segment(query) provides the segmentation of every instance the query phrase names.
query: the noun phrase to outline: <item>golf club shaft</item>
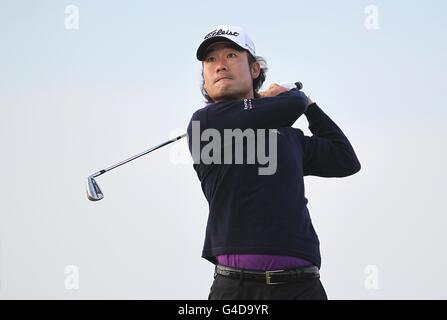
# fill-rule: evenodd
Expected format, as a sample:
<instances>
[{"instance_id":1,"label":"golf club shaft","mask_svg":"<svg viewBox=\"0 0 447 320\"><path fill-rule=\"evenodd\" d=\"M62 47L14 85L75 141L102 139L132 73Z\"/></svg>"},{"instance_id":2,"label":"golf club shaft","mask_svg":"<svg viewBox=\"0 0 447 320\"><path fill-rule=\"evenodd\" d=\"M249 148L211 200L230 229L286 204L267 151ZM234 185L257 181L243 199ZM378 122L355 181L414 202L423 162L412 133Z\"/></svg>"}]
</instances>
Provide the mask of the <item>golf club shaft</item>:
<instances>
[{"instance_id":1,"label":"golf club shaft","mask_svg":"<svg viewBox=\"0 0 447 320\"><path fill-rule=\"evenodd\" d=\"M97 172L94 176L95 177L101 175L106 172L110 171L120 166L138 158L162 147L178 140L186 136L187 135L186 133L165 142L152 148L134 156L123 161L117 164L111 166L105 169L103 169Z\"/></svg>"},{"instance_id":2,"label":"golf club shaft","mask_svg":"<svg viewBox=\"0 0 447 320\"><path fill-rule=\"evenodd\" d=\"M97 201L102 200L104 196L98 184L95 180L95 178L101 175L118 167L138 158L160 148L178 140L188 135L186 133L158 145L148 150L134 156L130 158L120 162L105 169L103 169L89 176L87 180L87 196L89 200L93 201ZM289 83L285 83L284 86L290 90L295 87L301 90L303 86L301 82L297 82L293 84Z\"/></svg>"}]
</instances>

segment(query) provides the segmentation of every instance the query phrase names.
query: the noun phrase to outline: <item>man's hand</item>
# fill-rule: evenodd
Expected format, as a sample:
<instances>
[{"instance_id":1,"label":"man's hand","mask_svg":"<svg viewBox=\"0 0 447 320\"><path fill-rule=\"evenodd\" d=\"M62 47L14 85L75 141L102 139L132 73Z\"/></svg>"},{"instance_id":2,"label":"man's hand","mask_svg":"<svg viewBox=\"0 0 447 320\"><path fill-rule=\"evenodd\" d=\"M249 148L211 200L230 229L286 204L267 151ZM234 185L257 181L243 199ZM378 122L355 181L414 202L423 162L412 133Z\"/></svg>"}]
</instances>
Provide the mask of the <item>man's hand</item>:
<instances>
[{"instance_id":1,"label":"man's hand","mask_svg":"<svg viewBox=\"0 0 447 320\"><path fill-rule=\"evenodd\" d=\"M281 93L288 91L289 91L289 89L281 86L279 84L275 83L272 83L267 90L259 92L260 97L269 97L276 96ZM303 92L301 91L304 95L305 94L308 99L308 103L307 106L308 106L313 103L312 99Z\"/></svg>"},{"instance_id":2,"label":"man's hand","mask_svg":"<svg viewBox=\"0 0 447 320\"><path fill-rule=\"evenodd\" d=\"M289 91L288 90L288 89L277 84L278 83L272 83L267 90L259 92L259 95L262 97L270 97L275 96L283 92Z\"/></svg>"}]
</instances>

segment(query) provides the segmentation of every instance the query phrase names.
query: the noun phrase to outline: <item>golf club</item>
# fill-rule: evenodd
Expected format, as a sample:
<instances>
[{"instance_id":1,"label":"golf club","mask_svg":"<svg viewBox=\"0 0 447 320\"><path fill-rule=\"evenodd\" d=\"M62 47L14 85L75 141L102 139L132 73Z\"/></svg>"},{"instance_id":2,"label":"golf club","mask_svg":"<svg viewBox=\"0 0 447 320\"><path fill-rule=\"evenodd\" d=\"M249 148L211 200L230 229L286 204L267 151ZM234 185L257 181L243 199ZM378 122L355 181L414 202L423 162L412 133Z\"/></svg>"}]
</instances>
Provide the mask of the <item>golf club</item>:
<instances>
[{"instance_id":1,"label":"golf club","mask_svg":"<svg viewBox=\"0 0 447 320\"><path fill-rule=\"evenodd\" d=\"M94 173L88 177L87 182L87 196L89 200L94 201L98 201L103 199L104 195L95 179L97 177L122 165L138 158L153 151L158 149L182 138L188 135L185 133L152 148L132 157L112 166Z\"/></svg>"},{"instance_id":2,"label":"golf club","mask_svg":"<svg viewBox=\"0 0 447 320\"><path fill-rule=\"evenodd\" d=\"M111 166L107 168L94 173L88 177L87 182L87 196L89 200L94 201L98 201L103 199L104 195L95 179L97 177L122 165L138 158L160 148L185 137L187 134L185 133L150 149L123 161L117 164ZM291 89L296 87L299 91L303 88L302 82L288 83L280 83L280 85L290 90Z\"/></svg>"},{"instance_id":3,"label":"golf club","mask_svg":"<svg viewBox=\"0 0 447 320\"><path fill-rule=\"evenodd\" d=\"M279 85L286 88L290 90L294 88L298 88L296 89L301 90L303 88L303 84L299 81L294 83L286 82L281 83L277 84Z\"/></svg>"}]
</instances>

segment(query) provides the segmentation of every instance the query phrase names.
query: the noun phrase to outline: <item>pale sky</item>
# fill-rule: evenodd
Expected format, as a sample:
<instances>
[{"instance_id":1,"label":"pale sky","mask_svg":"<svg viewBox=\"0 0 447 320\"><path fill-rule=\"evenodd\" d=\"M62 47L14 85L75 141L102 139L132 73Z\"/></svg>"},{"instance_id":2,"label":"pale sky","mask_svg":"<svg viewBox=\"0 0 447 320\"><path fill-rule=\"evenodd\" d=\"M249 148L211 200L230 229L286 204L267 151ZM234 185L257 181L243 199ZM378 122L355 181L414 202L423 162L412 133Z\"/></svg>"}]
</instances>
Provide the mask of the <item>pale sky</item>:
<instances>
[{"instance_id":1,"label":"pale sky","mask_svg":"<svg viewBox=\"0 0 447 320\"><path fill-rule=\"evenodd\" d=\"M0 200L0 298L110 299L206 299L213 279L213 265L201 258L208 206L191 163L184 139L97 178L106 198L99 202L89 202L85 194L85 181L88 175L143 151L185 131L192 113L204 105L199 89L201 65L194 56L202 36L219 24L242 26L253 39L258 54L266 59L269 67L266 83L302 81L307 94L339 125L351 142L362 165L361 171L352 177L333 179L310 177L305 178L309 212L321 242L322 265L321 280L330 299L447 299L447 276L441 272L447 265L445 251L447 218L444 200L447 156L446 139L447 44L445 15L447 7L446 1L233 1L205 3L201 1L164 1L151 4L147 1L0 1L0 143L2 147ZM67 15L63 12L71 4L79 10L79 29L67 27ZM66 287L71 268L66 266L74 266L78 273L78 289ZM376 29L371 29L371 6L378 11ZM303 117L293 125L311 134ZM196 273L193 284L184 274Z\"/></svg>"}]
</instances>

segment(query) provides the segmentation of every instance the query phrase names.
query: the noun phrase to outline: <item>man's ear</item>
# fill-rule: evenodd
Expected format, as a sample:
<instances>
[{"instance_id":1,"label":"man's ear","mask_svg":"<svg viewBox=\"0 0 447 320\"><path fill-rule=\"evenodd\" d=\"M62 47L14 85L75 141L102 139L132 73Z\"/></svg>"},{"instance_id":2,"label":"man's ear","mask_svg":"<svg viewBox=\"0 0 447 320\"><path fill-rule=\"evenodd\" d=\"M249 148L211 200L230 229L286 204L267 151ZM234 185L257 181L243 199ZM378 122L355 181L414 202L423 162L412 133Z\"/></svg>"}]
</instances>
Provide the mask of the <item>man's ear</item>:
<instances>
[{"instance_id":1,"label":"man's ear","mask_svg":"<svg viewBox=\"0 0 447 320\"><path fill-rule=\"evenodd\" d=\"M261 69L259 62L255 62L253 63L252 63L250 72L251 70L252 79L257 79L259 77Z\"/></svg>"}]
</instances>

